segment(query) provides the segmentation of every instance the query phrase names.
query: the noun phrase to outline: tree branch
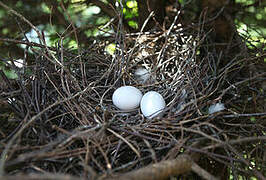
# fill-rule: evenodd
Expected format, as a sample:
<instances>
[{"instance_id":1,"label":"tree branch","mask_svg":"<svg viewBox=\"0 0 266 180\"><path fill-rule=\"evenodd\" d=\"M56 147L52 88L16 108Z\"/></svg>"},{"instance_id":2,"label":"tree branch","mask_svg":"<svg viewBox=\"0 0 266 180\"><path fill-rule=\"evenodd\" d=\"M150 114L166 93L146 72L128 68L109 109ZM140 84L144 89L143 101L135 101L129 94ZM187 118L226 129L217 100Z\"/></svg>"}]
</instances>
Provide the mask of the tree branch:
<instances>
[{"instance_id":1,"label":"tree branch","mask_svg":"<svg viewBox=\"0 0 266 180\"><path fill-rule=\"evenodd\" d=\"M191 158L187 155L180 155L180 156L173 160L169 160L163 161L159 163L153 164L143 168L120 175L112 177L102 178L98 179L105 180L125 180L123 179L132 180L157 180L166 179L172 176L176 176L190 171L191 170L192 162Z\"/></svg>"}]
</instances>

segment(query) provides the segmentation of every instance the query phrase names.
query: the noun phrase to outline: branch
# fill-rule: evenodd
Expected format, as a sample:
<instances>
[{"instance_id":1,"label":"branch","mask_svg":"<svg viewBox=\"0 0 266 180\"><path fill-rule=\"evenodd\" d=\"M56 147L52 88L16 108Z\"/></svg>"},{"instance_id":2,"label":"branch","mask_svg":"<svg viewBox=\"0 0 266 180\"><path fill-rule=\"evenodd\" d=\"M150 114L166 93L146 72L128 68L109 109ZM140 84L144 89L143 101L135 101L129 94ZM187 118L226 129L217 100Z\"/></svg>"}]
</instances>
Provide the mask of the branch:
<instances>
[{"instance_id":1,"label":"branch","mask_svg":"<svg viewBox=\"0 0 266 180\"><path fill-rule=\"evenodd\" d=\"M198 165L195 163L193 163L191 168L193 169L191 170L199 176L203 178L203 179L210 180L217 180L219 179L215 177L203 169Z\"/></svg>"},{"instance_id":2,"label":"branch","mask_svg":"<svg viewBox=\"0 0 266 180\"><path fill-rule=\"evenodd\" d=\"M98 180L121 180L125 179L130 180L157 180L166 179L172 176L176 176L190 171L191 170L192 162L191 158L187 155L180 155L179 157L173 160L169 160L163 161L159 163L153 164L143 168L136 170L120 175L113 176L113 177L101 178Z\"/></svg>"},{"instance_id":3,"label":"branch","mask_svg":"<svg viewBox=\"0 0 266 180\"><path fill-rule=\"evenodd\" d=\"M62 180L80 180L80 178L78 177L68 175L60 174L54 174L47 173L43 174L37 174L23 175L7 176L2 176L1 179L4 180L13 180L17 179L24 180L37 180L35 179L44 180L55 180L53 179Z\"/></svg>"}]
</instances>

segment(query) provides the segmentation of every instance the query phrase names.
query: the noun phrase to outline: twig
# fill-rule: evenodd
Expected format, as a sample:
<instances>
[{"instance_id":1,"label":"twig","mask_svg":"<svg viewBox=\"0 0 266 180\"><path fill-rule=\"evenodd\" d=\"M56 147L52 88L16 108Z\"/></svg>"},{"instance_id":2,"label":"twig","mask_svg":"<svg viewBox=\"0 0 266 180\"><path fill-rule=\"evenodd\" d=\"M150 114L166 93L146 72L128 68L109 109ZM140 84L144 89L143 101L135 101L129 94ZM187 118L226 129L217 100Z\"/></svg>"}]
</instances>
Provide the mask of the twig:
<instances>
[{"instance_id":1,"label":"twig","mask_svg":"<svg viewBox=\"0 0 266 180\"><path fill-rule=\"evenodd\" d=\"M258 116L265 116L266 114L266 113L251 113L249 114L239 114L225 115L222 117L226 118L239 117L243 117Z\"/></svg>"},{"instance_id":2,"label":"twig","mask_svg":"<svg viewBox=\"0 0 266 180\"><path fill-rule=\"evenodd\" d=\"M119 138L127 144L136 154L140 159L141 156L139 152L138 152L136 148L123 137L111 129L109 127L107 130L109 131Z\"/></svg>"},{"instance_id":3,"label":"twig","mask_svg":"<svg viewBox=\"0 0 266 180\"><path fill-rule=\"evenodd\" d=\"M28 20L22 15L9 7L2 2L0 0L0 6L4 7L6 9L11 13L17 16L23 20L25 22L33 29L35 30L38 36L38 37L43 44L45 45L45 49L46 49L50 56L52 56L55 61L55 62L51 59L44 53L43 55L47 57L46 58L50 60L51 62L61 66L62 68L63 66L57 59L54 55L54 54L49 51L49 49L46 44L44 36L41 34L39 29L35 26Z\"/></svg>"},{"instance_id":4,"label":"twig","mask_svg":"<svg viewBox=\"0 0 266 180\"><path fill-rule=\"evenodd\" d=\"M227 144L232 144L230 145L237 144L246 143L252 141L250 142L259 141L266 141L266 136L258 136L256 137L248 137L235 140L228 141L226 142L219 143L212 145L204 147L203 150L208 149L213 149L218 147L225 146Z\"/></svg>"},{"instance_id":5,"label":"twig","mask_svg":"<svg viewBox=\"0 0 266 180\"><path fill-rule=\"evenodd\" d=\"M215 177L200 167L200 166L193 162L192 166L191 168L193 172L194 172L201 177L207 180L217 180L219 179Z\"/></svg>"},{"instance_id":6,"label":"twig","mask_svg":"<svg viewBox=\"0 0 266 180\"><path fill-rule=\"evenodd\" d=\"M89 88L89 86L82 90L84 91L79 92L74 95L64 99L60 101L58 101L52 104L46 108L36 115L31 118L25 125L21 127L17 133L13 136L6 146L4 150L1 155L0 164L0 177L4 175L4 167L8 151L15 140L15 139L19 137L24 130L25 129L37 119L48 110L52 108L57 105L61 104L77 97L86 92ZM24 117L27 118L27 117L28 116Z\"/></svg>"},{"instance_id":7,"label":"twig","mask_svg":"<svg viewBox=\"0 0 266 180\"><path fill-rule=\"evenodd\" d=\"M62 174L54 174L47 173L43 174L38 174L22 175L23 174L12 176L5 176L1 177L1 180L14 180L18 179L23 180L37 180L35 179L42 180L56 180L54 179L59 180L80 180L80 178L78 177Z\"/></svg>"},{"instance_id":8,"label":"twig","mask_svg":"<svg viewBox=\"0 0 266 180\"><path fill-rule=\"evenodd\" d=\"M191 158L187 155L180 155L180 156L173 160L168 160L164 161L154 164L148 166L128 173L120 175L115 175L114 177L100 178L97 180L141 180L159 180L166 179L172 176L176 176L190 171L191 170L192 162Z\"/></svg>"}]
</instances>

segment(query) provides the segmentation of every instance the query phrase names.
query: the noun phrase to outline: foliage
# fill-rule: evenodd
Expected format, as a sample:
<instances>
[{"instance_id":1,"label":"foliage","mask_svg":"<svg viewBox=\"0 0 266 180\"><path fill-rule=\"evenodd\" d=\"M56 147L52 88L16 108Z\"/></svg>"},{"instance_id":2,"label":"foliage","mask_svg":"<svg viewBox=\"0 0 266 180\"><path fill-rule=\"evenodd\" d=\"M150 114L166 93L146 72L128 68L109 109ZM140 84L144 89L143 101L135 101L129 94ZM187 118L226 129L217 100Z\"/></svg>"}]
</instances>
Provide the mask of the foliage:
<instances>
[{"instance_id":1,"label":"foliage","mask_svg":"<svg viewBox=\"0 0 266 180\"><path fill-rule=\"evenodd\" d=\"M61 1L51 1L31 0L26 2L19 0L14 3L11 1L6 0L5 3L19 12L37 27L45 33L47 45L52 46L56 46L60 39L65 36L63 43L64 47L69 48L77 47L77 42L73 34L68 35L68 30L71 22L78 30L79 43L83 48L90 38L97 36L107 36L114 31L108 27L102 28L114 17L110 16L104 8L100 8L102 4L106 8L112 9L117 9L115 1L111 0L98 2L85 0L66 0L61 3ZM264 46L265 43L266 29L264 25L266 18L265 2L263 2L252 0L236 0L236 5L232 8L232 12L235 13L235 22L240 33L245 37L250 36L247 38L251 41L250 47ZM14 16L7 14L3 8L0 8L0 38L11 38L25 40L26 35L30 42L37 38L36 34L32 35L32 29L28 25L19 23ZM134 29L139 29L137 20L139 11L135 0L128 0L126 1L121 1L123 4L123 16L125 21L125 25ZM25 46L21 49L16 48L15 45L5 44L0 40L0 44L5 48L0 48L0 53L6 56L9 52L11 56L18 56L23 53ZM194 8L187 12L196 18L199 8ZM197 7L199 4L192 0L193 7ZM187 2L183 0L178 2L184 6Z\"/></svg>"}]
</instances>

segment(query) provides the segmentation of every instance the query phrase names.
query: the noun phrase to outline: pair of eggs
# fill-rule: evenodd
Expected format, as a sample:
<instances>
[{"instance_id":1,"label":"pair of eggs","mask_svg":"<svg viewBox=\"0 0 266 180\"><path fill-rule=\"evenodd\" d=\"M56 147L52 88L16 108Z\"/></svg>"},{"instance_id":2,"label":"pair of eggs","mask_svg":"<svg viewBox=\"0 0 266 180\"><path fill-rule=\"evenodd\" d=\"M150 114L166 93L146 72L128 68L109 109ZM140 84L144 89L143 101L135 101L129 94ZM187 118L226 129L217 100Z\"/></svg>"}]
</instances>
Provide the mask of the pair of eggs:
<instances>
[{"instance_id":1,"label":"pair of eggs","mask_svg":"<svg viewBox=\"0 0 266 180\"><path fill-rule=\"evenodd\" d=\"M114 105L119 109L127 111L132 110L139 107L140 104L141 111L145 117L150 118L152 118L156 116L162 112L166 105L164 100L162 96L158 93L154 91L150 91L144 94L144 97L140 90L132 86L123 86L119 88L113 93L112 100Z\"/></svg>"}]
</instances>

